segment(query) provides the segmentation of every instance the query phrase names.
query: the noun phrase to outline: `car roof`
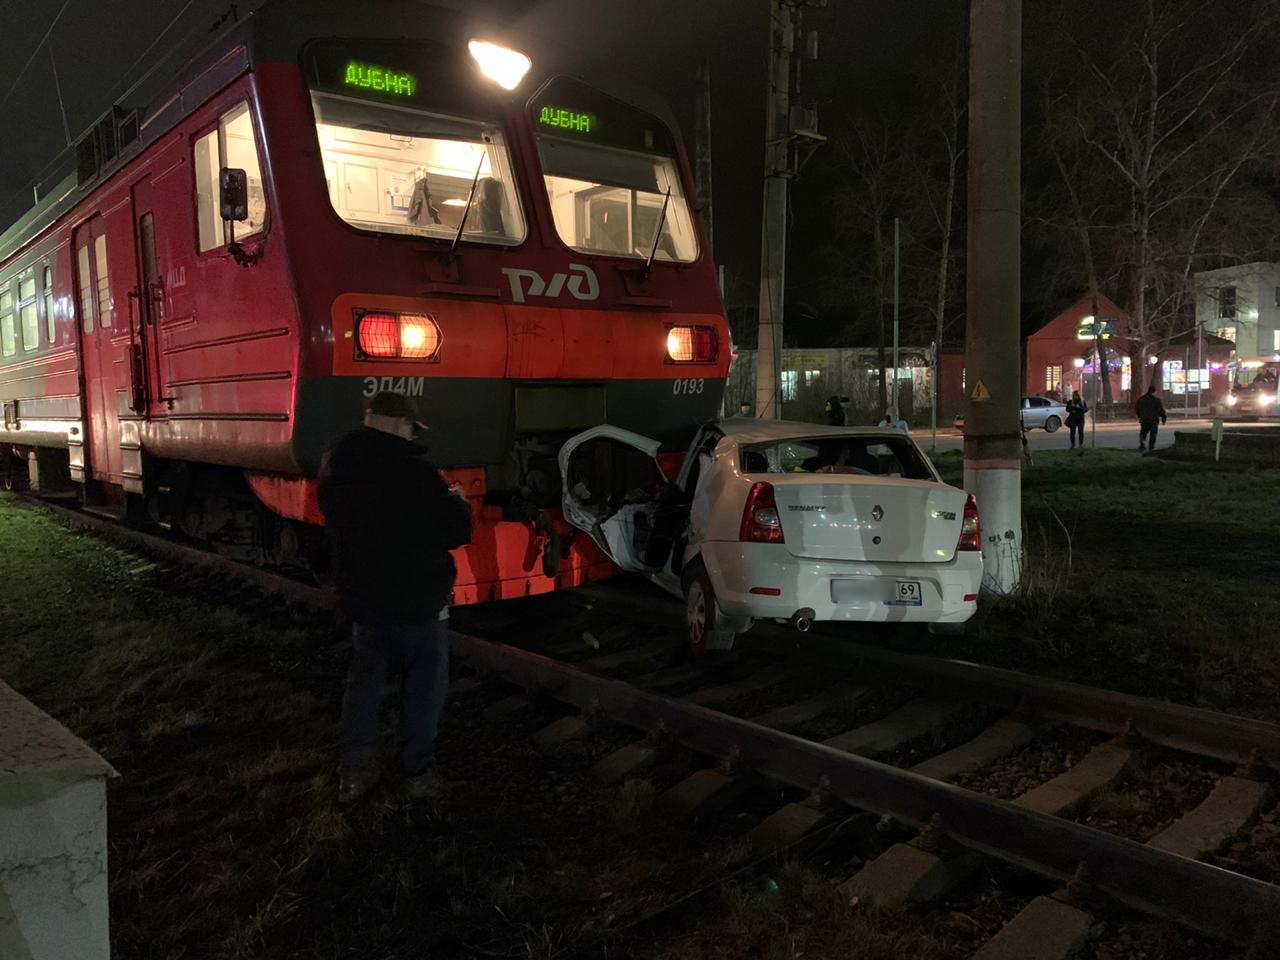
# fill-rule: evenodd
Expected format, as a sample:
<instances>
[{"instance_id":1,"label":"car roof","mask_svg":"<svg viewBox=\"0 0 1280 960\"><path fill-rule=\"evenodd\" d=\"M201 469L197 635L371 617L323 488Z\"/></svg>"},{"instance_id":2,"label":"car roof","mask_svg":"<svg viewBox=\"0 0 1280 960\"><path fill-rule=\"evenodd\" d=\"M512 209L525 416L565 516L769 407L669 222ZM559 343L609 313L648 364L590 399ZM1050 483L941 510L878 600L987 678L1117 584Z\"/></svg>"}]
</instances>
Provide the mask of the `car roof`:
<instances>
[{"instance_id":1,"label":"car roof","mask_svg":"<svg viewBox=\"0 0 1280 960\"><path fill-rule=\"evenodd\" d=\"M904 437L903 433L895 428L848 426L836 426L790 421L747 418L727 418L719 422L718 426L725 436L746 444L774 442L798 438L865 436Z\"/></svg>"}]
</instances>

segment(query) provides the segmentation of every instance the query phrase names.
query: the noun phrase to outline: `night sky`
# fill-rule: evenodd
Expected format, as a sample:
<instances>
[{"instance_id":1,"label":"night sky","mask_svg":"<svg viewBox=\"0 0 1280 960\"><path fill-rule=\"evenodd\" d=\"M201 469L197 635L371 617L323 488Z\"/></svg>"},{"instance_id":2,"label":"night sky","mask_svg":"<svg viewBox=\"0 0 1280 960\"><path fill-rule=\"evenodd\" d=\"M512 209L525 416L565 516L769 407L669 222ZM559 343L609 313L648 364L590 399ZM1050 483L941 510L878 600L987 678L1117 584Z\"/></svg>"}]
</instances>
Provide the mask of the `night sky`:
<instances>
[{"instance_id":1,"label":"night sky","mask_svg":"<svg viewBox=\"0 0 1280 960\"><path fill-rule=\"evenodd\" d=\"M701 57L711 61L716 256L747 291L752 289L759 256L759 215L763 161L763 110L768 4L763 0L541 0L485 0L474 5L570 44L583 46L602 59L625 62L636 75L663 95L681 120L692 157L695 70ZM137 80L167 47L176 43L195 44L231 7L223 0L0 0L0 32L7 54L0 62L0 230L31 207L31 182L56 170L56 157ZM963 0L830 0L827 8L807 12L805 27L820 30L820 59L804 88L829 119L863 109L912 72L927 69L930 50L946 61L963 24ZM254 0L236 3L240 15L262 4Z\"/></svg>"}]
</instances>

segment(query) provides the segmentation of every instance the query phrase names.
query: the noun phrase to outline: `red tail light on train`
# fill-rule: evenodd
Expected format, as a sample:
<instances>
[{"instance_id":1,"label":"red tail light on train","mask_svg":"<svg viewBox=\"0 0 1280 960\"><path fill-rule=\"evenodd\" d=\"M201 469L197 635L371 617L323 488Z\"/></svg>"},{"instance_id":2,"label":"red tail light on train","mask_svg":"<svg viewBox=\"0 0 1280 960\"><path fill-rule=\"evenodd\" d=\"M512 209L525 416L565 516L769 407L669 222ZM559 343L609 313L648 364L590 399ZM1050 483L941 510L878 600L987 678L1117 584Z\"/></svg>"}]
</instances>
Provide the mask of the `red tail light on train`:
<instances>
[{"instance_id":1,"label":"red tail light on train","mask_svg":"<svg viewBox=\"0 0 1280 960\"><path fill-rule=\"evenodd\" d=\"M399 359L436 360L441 344L440 330L433 318L427 315L371 312L357 317L359 353L366 359Z\"/></svg>"},{"instance_id":2,"label":"red tail light on train","mask_svg":"<svg viewBox=\"0 0 1280 960\"><path fill-rule=\"evenodd\" d=\"M713 326L672 326L668 328L667 343L667 352L670 363L713 363L718 357L718 334Z\"/></svg>"}]
</instances>

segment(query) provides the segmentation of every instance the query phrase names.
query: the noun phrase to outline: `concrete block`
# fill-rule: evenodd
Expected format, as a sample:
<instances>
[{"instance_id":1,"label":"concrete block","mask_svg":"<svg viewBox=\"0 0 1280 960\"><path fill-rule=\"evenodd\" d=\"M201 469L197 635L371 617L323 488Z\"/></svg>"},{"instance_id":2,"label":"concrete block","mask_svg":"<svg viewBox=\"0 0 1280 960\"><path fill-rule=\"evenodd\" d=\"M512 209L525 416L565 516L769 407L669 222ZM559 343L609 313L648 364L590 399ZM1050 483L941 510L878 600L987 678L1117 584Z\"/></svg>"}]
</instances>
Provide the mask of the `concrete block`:
<instances>
[{"instance_id":1,"label":"concrete block","mask_svg":"<svg viewBox=\"0 0 1280 960\"><path fill-rule=\"evenodd\" d=\"M586 721L579 716L571 715L560 718L535 733L532 738L534 745L540 749L549 750L569 741L579 739L584 735L588 728Z\"/></svg>"},{"instance_id":2,"label":"concrete block","mask_svg":"<svg viewBox=\"0 0 1280 960\"><path fill-rule=\"evenodd\" d=\"M1133 757L1132 751L1117 741L1109 741L1094 748L1071 769L1022 795L1013 801L1018 806L1050 815L1061 816L1068 814L1096 792L1117 780Z\"/></svg>"},{"instance_id":3,"label":"concrete block","mask_svg":"<svg viewBox=\"0 0 1280 960\"><path fill-rule=\"evenodd\" d=\"M974 960L1066 960L1076 955L1087 942L1092 920L1088 913L1050 897L1042 896L1032 901L975 954Z\"/></svg>"},{"instance_id":4,"label":"concrete block","mask_svg":"<svg viewBox=\"0 0 1280 960\"><path fill-rule=\"evenodd\" d=\"M108 932L106 779L116 775L112 768L66 729L0 681L0 957L27 960L107 960L110 954Z\"/></svg>"},{"instance_id":5,"label":"concrete block","mask_svg":"<svg viewBox=\"0 0 1280 960\"><path fill-rule=\"evenodd\" d=\"M715 812L729 803L742 791L741 779L717 769L704 769L694 773L659 796L655 802L655 809L666 818L679 822Z\"/></svg>"},{"instance_id":6,"label":"concrete block","mask_svg":"<svg viewBox=\"0 0 1280 960\"><path fill-rule=\"evenodd\" d=\"M670 637L664 637L630 648L598 656L589 657L584 664L593 671L601 671L613 669L636 662L650 660L673 653L677 646Z\"/></svg>"},{"instance_id":7,"label":"concrete block","mask_svg":"<svg viewBox=\"0 0 1280 960\"><path fill-rule=\"evenodd\" d=\"M996 722L970 741L942 754L928 759L912 768L912 772L939 780L951 780L963 774L984 767L1024 746L1037 736L1040 728L1035 725L1010 718L1006 718Z\"/></svg>"},{"instance_id":8,"label":"concrete block","mask_svg":"<svg viewBox=\"0 0 1280 960\"><path fill-rule=\"evenodd\" d=\"M943 896L974 873L984 860L980 855L967 851L944 857L924 850L914 844L900 843L888 849L837 889L851 901L870 902L887 909L900 908L911 904L931 902Z\"/></svg>"},{"instance_id":9,"label":"concrete block","mask_svg":"<svg viewBox=\"0 0 1280 960\"><path fill-rule=\"evenodd\" d=\"M1210 794L1205 800L1148 842L1149 846L1192 859L1197 859L1215 852L1226 844L1230 839L1249 827L1268 798L1268 784L1230 775L1219 780Z\"/></svg>"},{"instance_id":10,"label":"concrete block","mask_svg":"<svg viewBox=\"0 0 1280 960\"><path fill-rule=\"evenodd\" d=\"M824 741L827 746L868 757L880 756L920 737L939 729L972 708L968 702L932 697L920 697L906 703L882 719L842 733Z\"/></svg>"},{"instance_id":11,"label":"concrete block","mask_svg":"<svg viewBox=\"0 0 1280 960\"><path fill-rule=\"evenodd\" d=\"M657 752L655 748L642 742L624 746L607 755L597 762L592 770L592 775L598 780L604 783L616 783L642 772L654 764Z\"/></svg>"}]
</instances>

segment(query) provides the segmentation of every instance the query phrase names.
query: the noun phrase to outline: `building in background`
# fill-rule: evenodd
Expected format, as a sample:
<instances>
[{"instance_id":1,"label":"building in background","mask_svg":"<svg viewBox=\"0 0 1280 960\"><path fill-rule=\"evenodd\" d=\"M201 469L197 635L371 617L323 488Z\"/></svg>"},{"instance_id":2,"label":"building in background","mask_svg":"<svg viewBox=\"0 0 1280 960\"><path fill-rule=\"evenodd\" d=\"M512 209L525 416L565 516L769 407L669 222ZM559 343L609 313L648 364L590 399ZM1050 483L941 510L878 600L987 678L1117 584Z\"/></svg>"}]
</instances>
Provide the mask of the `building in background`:
<instances>
[{"instance_id":1,"label":"building in background","mask_svg":"<svg viewBox=\"0 0 1280 960\"><path fill-rule=\"evenodd\" d=\"M1194 275L1196 319L1206 331L1234 343L1237 357L1258 357L1280 352L1280 263L1256 262L1202 272Z\"/></svg>"},{"instance_id":2,"label":"building in background","mask_svg":"<svg viewBox=\"0 0 1280 960\"><path fill-rule=\"evenodd\" d=\"M1173 408L1196 408L1222 400L1229 387L1226 366L1234 348L1232 341L1215 334L1212 329L1180 331L1156 356L1135 356L1142 347L1131 333L1131 319L1129 313L1104 296L1099 298L1097 317L1090 297L1082 297L1026 340L1024 384L1025 393L1064 399L1077 389L1092 407L1102 407L1106 393L1100 377L1108 376L1113 407L1128 408L1149 383L1156 363L1163 364L1160 380L1162 397ZM1099 358L1098 346L1099 328L1106 358Z\"/></svg>"}]
</instances>

